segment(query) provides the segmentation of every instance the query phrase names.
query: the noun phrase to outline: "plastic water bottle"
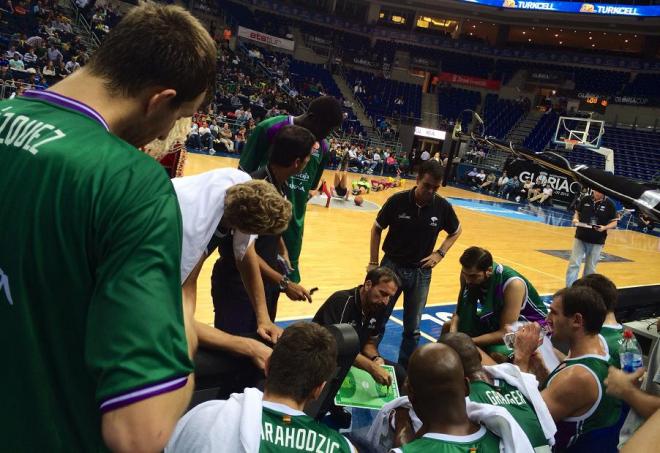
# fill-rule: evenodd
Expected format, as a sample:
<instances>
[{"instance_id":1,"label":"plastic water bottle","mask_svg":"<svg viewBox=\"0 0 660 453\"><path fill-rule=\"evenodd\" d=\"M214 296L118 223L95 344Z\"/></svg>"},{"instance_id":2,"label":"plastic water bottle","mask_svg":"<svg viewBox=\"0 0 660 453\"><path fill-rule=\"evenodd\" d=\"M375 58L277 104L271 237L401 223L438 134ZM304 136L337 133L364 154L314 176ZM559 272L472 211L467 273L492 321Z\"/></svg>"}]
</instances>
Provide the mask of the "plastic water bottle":
<instances>
[{"instance_id":1,"label":"plastic water bottle","mask_svg":"<svg viewBox=\"0 0 660 453\"><path fill-rule=\"evenodd\" d=\"M637 341L632 331L626 328L623 335L623 342L620 349L620 364L623 371L627 373L632 373L643 366L642 353Z\"/></svg>"}]
</instances>

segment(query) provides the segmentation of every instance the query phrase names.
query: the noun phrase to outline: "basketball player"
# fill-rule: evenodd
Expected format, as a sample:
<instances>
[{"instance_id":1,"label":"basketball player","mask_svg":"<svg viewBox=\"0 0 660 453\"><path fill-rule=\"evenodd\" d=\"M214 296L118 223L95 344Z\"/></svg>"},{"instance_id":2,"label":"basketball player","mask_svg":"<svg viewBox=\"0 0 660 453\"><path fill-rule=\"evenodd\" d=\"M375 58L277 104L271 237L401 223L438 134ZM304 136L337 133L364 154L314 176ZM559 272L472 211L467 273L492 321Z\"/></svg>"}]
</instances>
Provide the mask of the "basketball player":
<instances>
[{"instance_id":1,"label":"basketball player","mask_svg":"<svg viewBox=\"0 0 660 453\"><path fill-rule=\"evenodd\" d=\"M288 251L289 265L293 270L289 278L296 283L300 283L299 257L301 252L306 206L312 191L318 186L324 169L329 159L328 145L325 139L332 131L340 126L343 119L341 105L334 97L324 96L315 99L310 104L307 112L297 117L282 115L267 119L258 124L251 133L241 154L239 168L249 173L253 172L267 164L269 149L277 133L283 126L292 124L306 128L313 133L320 145L320 149L313 153L303 172L290 178L287 182L287 198L293 205L293 214L289 227L283 236Z\"/></svg>"},{"instance_id":2,"label":"basketball player","mask_svg":"<svg viewBox=\"0 0 660 453\"><path fill-rule=\"evenodd\" d=\"M393 449L393 453L410 453L443 452L451 453L468 452L500 452L500 439L484 427L468 420L465 398L469 394L464 377L463 368L458 354L449 346L441 344L426 344L417 349L410 358L408 373L408 396L415 412L423 424L423 430L411 441L398 433L406 426L408 433L413 433L409 416L395 418L396 441L409 440L402 447Z\"/></svg>"},{"instance_id":3,"label":"basketball player","mask_svg":"<svg viewBox=\"0 0 660 453\"><path fill-rule=\"evenodd\" d=\"M158 451L164 447L177 420L188 405L193 386L191 357L196 338L182 307L180 268L182 235L180 210L171 182L158 162L136 149L159 137L164 138L177 119L192 116L215 85L216 46L202 25L182 8L149 3L134 7L106 37L88 64L46 91L30 91L0 105L0 268L7 278L12 301L0 294L0 351L5 365L0 382L3 392L3 450L14 451Z\"/></svg>"},{"instance_id":4,"label":"basketball player","mask_svg":"<svg viewBox=\"0 0 660 453\"><path fill-rule=\"evenodd\" d=\"M228 401L216 400L206 402L194 408L181 419L171 440L166 449L166 453L211 452L280 452L311 451L345 453L352 453L356 451L349 441L337 432L313 419L302 412L308 402L316 400L335 370L337 358L337 346L334 338L326 329L313 323L298 322L286 329L267 364L267 378L263 394L255 388L246 388L243 393L233 394Z\"/></svg>"},{"instance_id":5,"label":"basketball player","mask_svg":"<svg viewBox=\"0 0 660 453\"><path fill-rule=\"evenodd\" d=\"M609 364L604 345L598 335L606 316L606 307L598 293L589 287L575 287L559 290L553 297L547 324L552 328L553 339L569 342L570 355L548 375L541 354L535 354L539 343L540 327L537 323L528 323L516 332L514 345L516 365L524 372L534 372L541 383L542 396L557 426L555 450L578 453L587 450L606 452L616 452L619 438L619 421L621 413L621 402L605 393L604 381L607 377Z\"/></svg>"}]
</instances>

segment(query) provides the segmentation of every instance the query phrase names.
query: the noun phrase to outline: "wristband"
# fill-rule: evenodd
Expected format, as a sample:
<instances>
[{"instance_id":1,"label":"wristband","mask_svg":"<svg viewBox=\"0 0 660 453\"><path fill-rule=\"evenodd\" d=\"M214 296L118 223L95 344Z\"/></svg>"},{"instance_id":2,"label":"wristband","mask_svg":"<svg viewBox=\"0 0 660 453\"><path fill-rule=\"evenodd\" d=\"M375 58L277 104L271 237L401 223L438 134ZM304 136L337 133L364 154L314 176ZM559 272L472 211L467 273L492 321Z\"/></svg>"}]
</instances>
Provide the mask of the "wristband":
<instances>
[{"instance_id":1,"label":"wristband","mask_svg":"<svg viewBox=\"0 0 660 453\"><path fill-rule=\"evenodd\" d=\"M381 358L381 356L380 355L376 355L370 358L372 359L370 360L374 361L379 358Z\"/></svg>"},{"instance_id":2,"label":"wristband","mask_svg":"<svg viewBox=\"0 0 660 453\"><path fill-rule=\"evenodd\" d=\"M371 261L370 260L369 265L374 265L378 266L380 264L376 261L377 262Z\"/></svg>"},{"instance_id":3,"label":"wristband","mask_svg":"<svg viewBox=\"0 0 660 453\"><path fill-rule=\"evenodd\" d=\"M290 282L289 278L285 275L279 283L279 286L280 292L285 292L288 288L289 282Z\"/></svg>"},{"instance_id":4,"label":"wristband","mask_svg":"<svg viewBox=\"0 0 660 453\"><path fill-rule=\"evenodd\" d=\"M438 249L437 252L442 258L444 258L446 254L447 253L440 249Z\"/></svg>"}]
</instances>

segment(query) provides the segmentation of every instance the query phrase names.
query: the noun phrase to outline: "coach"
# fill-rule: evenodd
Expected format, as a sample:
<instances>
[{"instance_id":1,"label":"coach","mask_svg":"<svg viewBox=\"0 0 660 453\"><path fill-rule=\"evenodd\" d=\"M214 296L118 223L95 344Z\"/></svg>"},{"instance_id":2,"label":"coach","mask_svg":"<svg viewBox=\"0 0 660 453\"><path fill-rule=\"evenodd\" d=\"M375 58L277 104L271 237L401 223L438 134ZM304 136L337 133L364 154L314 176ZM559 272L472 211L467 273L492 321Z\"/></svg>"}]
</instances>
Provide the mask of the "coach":
<instances>
[{"instance_id":1,"label":"coach","mask_svg":"<svg viewBox=\"0 0 660 453\"><path fill-rule=\"evenodd\" d=\"M404 295L404 331L399 353L399 363L406 368L408 360L418 343L420 334L419 327L422 311L425 306L431 280L432 269L441 261L460 235L461 230L459 221L450 203L436 193L440 186L442 175L442 168L438 161L429 160L421 164L414 189L397 193L389 198L378 214L371 231L369 271L377 266L382 229L390 228L383 244L384 257L380 265L391 269L400 277L401 285L388 304L388 318L402 291ZM433 251L441 229L446 231L448 235L437 250Z\"/></svg>"}]
</instances>

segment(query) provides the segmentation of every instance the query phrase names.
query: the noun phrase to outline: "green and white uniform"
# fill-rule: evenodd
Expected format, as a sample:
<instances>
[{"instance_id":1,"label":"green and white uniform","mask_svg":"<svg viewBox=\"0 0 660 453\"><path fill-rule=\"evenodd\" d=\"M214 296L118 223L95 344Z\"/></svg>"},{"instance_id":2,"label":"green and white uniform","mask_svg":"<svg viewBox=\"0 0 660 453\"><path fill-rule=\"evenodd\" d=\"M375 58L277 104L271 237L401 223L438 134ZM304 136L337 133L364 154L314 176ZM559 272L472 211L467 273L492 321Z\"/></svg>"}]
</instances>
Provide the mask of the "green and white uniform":
<instances>
[{"instance_id":1,"label":"green and white uniform","mask_svg":"<svg viewBox=\"0 0 660 453\"><path fill-rule=\"evenodd\" d=\"M604 346L606 346L606 351L610 357L610 364L620 369L620 348L623 342L623 327L620 323L616 325L603 325L600 332Z\"/></svg>"},{"instance_id":2,"label":"green and white uniform","mask_svg":"<svg viewBox=\"0 0 660 453\"><path fill-rule=\"evenodd\" d=\"M463 284L460 290L456 311L459 317L458 331L465 333L471 337L475 337L499 330L500 326L500 319L504 306L504 291L509 284L516 280L523 282L526 289L525 298L520 310L519 321L530 322L537 322L544 321L547 315L547 310L538 293L531 283L524 277L512 268L493 262L493 271L486 289L470 286ZM497 352L505 354L511 354L512 350L502 343L485 347L487 352Z\"/></svg>"},{"instance_id":3,"label":"green and white uniform","mask_svg":"<svg viewBox=\"0 0 660 453\"><path fill-rule=\"evenodd\" d=\"M4 368L1 374L3 451L104 451L101 430L101 413L185 386L191 368L184 329L180 283L181 217L174 189L162 167L154 160L109 132L104 119L90 107L55 93L27 91L24 96L0 103L0 264L0 348Z\"/></svg>"},{"instance_id":4,"label":"green and white uniform","mask_svg":"<svg viewBox=\"0 0 660 453\"><path fill-rule=\"evenodd\" d=\"M330 453L352 453L356 451L352 445L341 434L325 425L319 423L304 413L280 404L263 401L261 441L259 451L261 453L291 453L303 451Z\"/></svg>"},{"instance_id":5,"label":"green and white uniform","mask_svg":"<svg viewBox=\"0 0 660 453\"><path fill-rule=\"evenodd\" d=\"M500 449L500 439L495 435L482 426L478 431L473 434L465 436L458 436L435 433L427 433L422 437L391 451L398 453L499 453Z\"/></svg>"},{"instance_id":6,"label":"green and white uniform","mask_svg":"<svg viewBox=\"0 0 660 453\"><path fill-rule=\"evenodd\" d=\"M598 385L598 398L592 407L583 415L576 417L568 417L556 423L557 427L555 450L560 451L574 446L584 436L591 432L598 431L598 435L589 438L588 445L593 447L593 451L616 451L619 428L618 424L621 413L621 402L605 393L604 381L608 374L609 362L609 356L587 355L565 359L548 377L541 390L545 389L560 372L569 367L576 366L584 367L592 374Z\"/></svg>"},{"instance_id":7,"label":"green and white uniform","mask_svg":"<svg viewBox=\"0 0 660 453\"><path fill-rule=\"evenodd\" d=\"M469 399L474 402L499 406L505 408L518 423L526 434L531 444L535 448L549 445L548 444L541 425L532 405L519 390L515 387L502 380L494 379L493 385L483 381L474 381L470 382L470 390Z\"/></svg>"},{"instance_id":8,"label":"green and white uniform","mask_svg":"<svg viewBox=\"0 0 660 453\"><path fill-rule=\"evenodd\" d=\"M292 216L288 228L282 235L288 250L290 260L294 271L289 277L293 282L300 282L299 257L301 252L304 229L304 220L310 191L318 186L324 170L329 158L327 141L323 140L320 144L320 148L312 151L311 158L302 172L289 178L286 183L287 189L286 197L292 204ZM259 123L251 133L241 154L239 168L250 174L268 163L270 147L277 133L286 125L293 125L294 117L282 115L267 119Z\"/></svg>"}]
</instances>

